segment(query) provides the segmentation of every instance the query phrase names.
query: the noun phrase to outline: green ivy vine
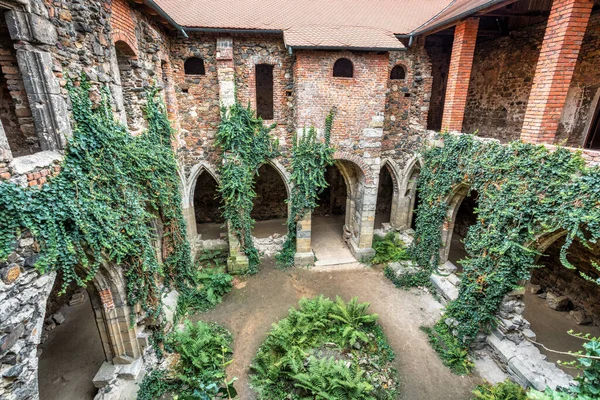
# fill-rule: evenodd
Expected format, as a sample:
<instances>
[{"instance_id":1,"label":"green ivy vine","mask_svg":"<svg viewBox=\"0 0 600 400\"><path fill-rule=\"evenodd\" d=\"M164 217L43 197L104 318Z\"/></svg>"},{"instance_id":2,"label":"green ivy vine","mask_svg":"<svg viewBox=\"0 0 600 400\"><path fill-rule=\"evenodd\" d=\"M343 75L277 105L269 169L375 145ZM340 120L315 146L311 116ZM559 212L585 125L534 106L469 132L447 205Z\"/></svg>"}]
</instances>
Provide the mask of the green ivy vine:
<instances>
[{"instance_id":1,"label":"green ivy vine","mask_svg":"<svg viewBox=\"0 0 600 400\"><path fill-rule=\"evenodd\" d=\"M565 267L575 269L567 260L567 249L576 238L585 244L594 243L600 238L600 167L586 167L581 156L562 148L551 152L543 146L524 143L518 141L505 145L495 142L477 140L471 135L442 134L443 146L425 149L423 155L425 163L419 178L418 187L421 202L417 209L415 241L409 252L419 265L432 274L439 264L439 250L442 245L441 228L446 218L448 196L461 184L478 192L477 223L471 226L465 239L465 246L468 256L462 263L464 268L458 298L446 307L446 320L452 321L452 331L459 344L466 347L476 336L480 330L487 330L494 325L496 312L504 296L516 288L521 280L528 279L538 254L535 243L543 235L566 230L566 241L561 250L561 259ZM584 279L596 279L583 274Z\"/></svg>"},{"instance_id":2,"label":"green ivy vine","mask_svg":"<svg viewBox=\"0 0 600 400\"><path fill-rule=\"evenodd\" d=\"M156 99L157 89L149 90L145 112L149 129L137 136L132 136L125 127L114 119L109 100L111 95L106 87L102 89L103 100L99 106L94 108L89 97L90 83L84 75L78 85L69 82L68 88L73 110L73 136L69 141L59 174L51 178L40 188L24 188L9 182L0 182L0 260L6 259L14 250L17 238L23 230L30 230L41 250L35 266L41 273L56 271L64 276L63 290L72 283L86 287L103 265L114 264L122 268L127 284L127 302L131 307L139 303L149 316L158 317L161 312L161 279L166 288L173 284L181 291L188 291L195 287L178 186L177 167L171 147L171 129L162 102ZM151 223L158 218L163 222L164 234L159 239ZM153 240L161 243L162 262L159 262Z\"/></svg>"},{"instance_id":3,"label":"green ivy vine","mask_svg":"<svg viewBox=\"0 0 600 400\"><path fill-rule=\"evenodd\" d=\"M219 191L223 200L223 216L229 224L229 228L239 240L241 248L248 259L248 272L253 274L258 272L259 254L253 243L252 232L255 222L251 217L253 201L256 196L254 189L255 179L259 167L270 159L278 155L278 142L271 137L270 132L276 125L264 126L262 118L257 118L249 106L245 108L237 102L228 108L221 108L221 120L216 137L216 144L221 148L221 165L219 169L221 180Z\"/></svg>"},{"instance_id":4,"label":"green ivy vine","mask_svg":"<svg viewBox=\"0 0 600 400\"><path fill-rule=\"evenodd\" d=\"M328 186L325 176L326 167L333 164L333 154L335 150L331 147L330 142L334 116L333 108L327 116L325 122L324 141L318 141L315 128L311 127L308 131L304 130L300 138L294 135L292 148L291 167L292 171L290 179L292 183L291 197L288 201L290 205L290 211L287 221L288 233L281 252L276 257L279 265L286 267L294 266L294 259L296 252L296 236L297 224L307 213L312 212L317 205L320 193Z\"/></svg>"}]
</instances>

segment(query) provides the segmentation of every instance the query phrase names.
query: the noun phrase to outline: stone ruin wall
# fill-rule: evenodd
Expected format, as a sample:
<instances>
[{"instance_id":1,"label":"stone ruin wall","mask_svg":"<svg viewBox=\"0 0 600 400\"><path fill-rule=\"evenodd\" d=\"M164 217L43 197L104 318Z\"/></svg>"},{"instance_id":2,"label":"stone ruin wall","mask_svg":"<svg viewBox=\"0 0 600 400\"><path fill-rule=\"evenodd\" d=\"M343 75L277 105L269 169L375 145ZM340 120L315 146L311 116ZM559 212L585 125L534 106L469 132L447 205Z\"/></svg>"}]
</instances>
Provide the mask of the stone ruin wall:
<instances>
[{"instance_id":1,"label":"stone ruin wall","mask_svg":"<svg viewBox=\"0 0 600 400\"><path fill-rule=\"evenodd\" d=\"M20 39L8 41L4 34L0 46L0 64L3 73L9 80L9 87L21 126L30 135L30 125L35 121L35 134L51 135L56 126L44 125L45 119L32 119L23 88L26 84L15 70L17 54L40 59L47 68L45 79L55 87L49 94L53 107L60 111L59 100L68 105L66 86L68 76L77 80L82 72L86 73L94 87L89 96L96 102L100 100L98 86L109 85L113 91L121 81L114 66L114 52L111 21L111 4L103 1L51 1L31 0L31 14L20 11L10 11L12 16L7 19L7 28L19 31ZM0 265L0 399L37 398L37 348L43 332L46 304L55 280L55 272L42 275L34 268L39 246L26 230L16 239L14 251ZM133 34L136 43L137 59L132 62L132 82L125 82L127 89L134 88L130 103L123 104L132 119L139 117L144 103L144 90L154 83L161 84L161 61L168 57L168 45L165 33L146 17L126 6L120 9L136 28ZM0 159L0 179L7 180L22 186L42 186L49 177L59 172L62 155L56 151L44 151L33 156L21 157L22 153L17 150L13 156ZM67 112L61 112L62 122L61 129L69 125ZM27 19L34 19L33 31L28 31ZM69 130L62 129L60 135L68 135ZM115 111L119 112L119 102L116 98ZM63 144L58 143L54 148L58 150ZM114 1L113 6L119 6L119 1Z\"/></svg>"}]
</instances>

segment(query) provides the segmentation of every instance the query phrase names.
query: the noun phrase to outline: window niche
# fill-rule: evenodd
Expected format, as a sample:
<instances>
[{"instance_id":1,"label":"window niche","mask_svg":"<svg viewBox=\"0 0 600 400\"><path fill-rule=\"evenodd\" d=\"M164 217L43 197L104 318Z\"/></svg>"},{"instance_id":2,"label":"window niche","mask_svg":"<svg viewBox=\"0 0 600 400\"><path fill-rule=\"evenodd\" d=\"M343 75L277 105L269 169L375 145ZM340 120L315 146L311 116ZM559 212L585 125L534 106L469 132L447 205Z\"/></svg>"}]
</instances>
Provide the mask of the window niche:
<instances>
[{"instance_id":1,"label":"window niche","mask_svg":"<svg viewBox=\"0 0 600 400\"><path fill-rule=\"evenodd\" d=\"M406 76L406 72L405 68L401 65L395 65L391 71L390 76L391 81L392 80L404 80Z\"/></svg>"},{"instance_id":2,"label":"window niche","mask_svg":"<svg viewBox=\"0 0 600 400\"><path fill-rule=\"evenodd\" d=\"M335 63L333 67L333 76L336 77L353 78L353 64L349 59L345 58L339 58Z\"/></svg>"},{"instance_id":3,"label":"window niche","mask_svg":"<svg viewBox=\"0 0 600 400\"><path fill-rule=\"evenodd\" d=\"M184 71L185 75L205 75L205 69L204 60L200 58L196 57L189 57L184 63Z\"/></svg>"},{"instance_id":4,"label":"window niche","mask_svg":"<svg viewBox=\"0 0 600 400\"><path fill-rule=\"evenodd\" d=\"M257 115L266 120L270 120L274 119L274 104L273 69L273 65L265 64L256 64L255 69L256 101Z\"/></svg>"}]
</instances>

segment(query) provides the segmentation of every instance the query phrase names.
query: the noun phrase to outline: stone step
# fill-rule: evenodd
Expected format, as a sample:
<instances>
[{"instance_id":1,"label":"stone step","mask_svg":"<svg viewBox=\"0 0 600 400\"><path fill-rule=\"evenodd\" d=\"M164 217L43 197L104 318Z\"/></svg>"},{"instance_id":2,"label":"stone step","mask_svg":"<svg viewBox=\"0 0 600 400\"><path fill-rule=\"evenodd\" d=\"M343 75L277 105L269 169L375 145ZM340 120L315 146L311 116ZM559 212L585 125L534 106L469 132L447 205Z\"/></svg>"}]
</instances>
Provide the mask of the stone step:
<instances>
[{"instance_id":1,"label":"stone step","mask_svg":"<svg viewBox=\"0 0 600 400\"><path fill-rule=\"evenodd\" d=\"M140 375L143 370L143 361L141 357L130 364L119 365L117 374L119 378L127 380L136 380Z\"/></svg>"}]
</instances>

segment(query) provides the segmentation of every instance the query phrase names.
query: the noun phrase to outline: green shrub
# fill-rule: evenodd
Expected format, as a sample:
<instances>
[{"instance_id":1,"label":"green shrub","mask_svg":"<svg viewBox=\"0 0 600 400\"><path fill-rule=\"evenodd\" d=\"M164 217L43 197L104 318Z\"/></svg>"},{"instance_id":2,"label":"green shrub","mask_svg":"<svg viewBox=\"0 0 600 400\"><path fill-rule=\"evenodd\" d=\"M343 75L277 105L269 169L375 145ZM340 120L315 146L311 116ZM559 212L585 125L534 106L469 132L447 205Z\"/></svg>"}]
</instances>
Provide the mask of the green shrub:
<instances>
[{"instance_id":1,"label":"green shrub","mask_svg":"<svg viewBox=\"0 0 600 400\"><path fill-rule=\"evenodd\" d=\"M507 379L503 382L498 383L494 385L487 383L477 386L473 393L475 395L474 400L527 400L527 392L518 384Z\"/></svg>"},{"instance_id":2,"label":"green shrub","mask_svg":"<svg viewBox=\"0 0 600 400\"><path fill-rule=\"evenodd\" d=\"M232 361L231 334L224 328L216 324L210 324L200 321L196 325L187 320L183 330L172 332L165 341L165 348L168 352L177 354L177 361L172 371L166 371L156 370L145 377L138 393L138 400L153 400L165 394L176 395L184 398L203 399L209 400L219 396L226 398L236 398L236 392L232 385L235 379L227 382L225 368Z\"/></svg>"},{"instance_id":3,"label":"green shrub","mask_svg":"<svg viewBox=\"0 0 600 400\"><path fill-rule=\"evenodd\" d=\"M445 365L449 367L452 372L458 375L465 375L471 372L474 365L470 359L467 348L461 345L442 319L435 324L433 328L420 328L429 336L429 342L440 357Z\"/></svg>"},{"instance_id":4,"label":"green shrub","mask_svg":"<svg viewBox=\"0 0 600 400\"><path fill-rule=\"evenodd\" d=\"M392 262L410 260L405 243L401 240L395 232L390 232L384 236L386 237L374 236L373 241L373 248L375 251L375 255L371 262L373 264L382 264Z\"/></svg>"},{"instance_id":5,"label":"green shrub","mask_svg":"<svg viewBox=\"0 0 600 400\"><path fill-rule=\"evenodd\" d=\"M394 356L380 328L376 323L377 316L367 313L368 303L359 303L356 297L346 304L338 297L335 302L321 296L316 298L300 300L298 308L291 308L288 316L274 325L252 363L251 385L257 392L260 399L394 399L397 394L397 372L390 366Z\"/></svg>"},{"instance_id":6,"label":"green shrub","mask_svg":"<svg viewBox=\"0 0 600 400\"><path fill-rule=\"evenodd\" d=\"M574 396L567 392L561 392L547 388L545 392L541 392L534 390L528 391L527 396L527 400L597 400L597 397L592 397L585 395L578 395Z\"/></svg>"},{"instance_id":7,"label":"green shrub","mask_svg":"<svg viewBox=\"0 0 600 400\"><path fill-rule=\"evenodd\" d=\"M391 267L387 266L384 269L384 275L398 288L410 288L423 286L430 287L431 283L429 277L431 273L427 270L422 270L416 273L397 276L394 270Z\"/></svg>"},{"instance_id":8,"label":"green shrub","mask_svg":"<svg viewBox=\"0 0 600 400\"><path fill-rule=\"evenodd\" d=\"M223 296L231 290L233 286L233 277L225 272L218 268L208 269L202 269L197 272L196 280L199 285L193 290L186 290L181 292L178 300L177 309L177 317L182 317L191 312L202 312L212 308L221 302Z\"/></svg>"}]
</instances>

